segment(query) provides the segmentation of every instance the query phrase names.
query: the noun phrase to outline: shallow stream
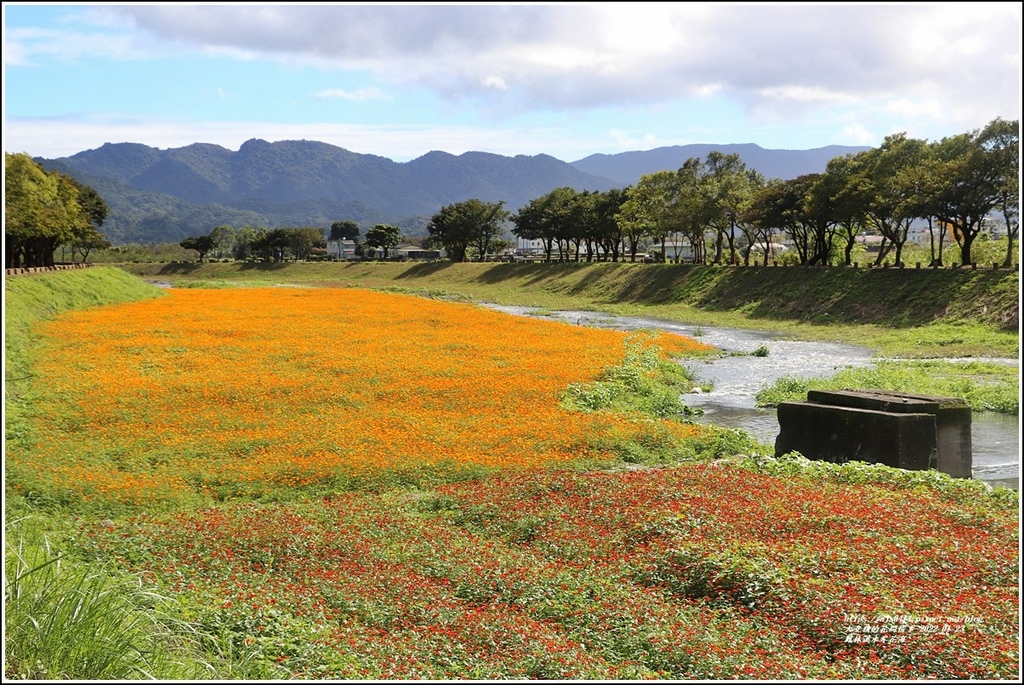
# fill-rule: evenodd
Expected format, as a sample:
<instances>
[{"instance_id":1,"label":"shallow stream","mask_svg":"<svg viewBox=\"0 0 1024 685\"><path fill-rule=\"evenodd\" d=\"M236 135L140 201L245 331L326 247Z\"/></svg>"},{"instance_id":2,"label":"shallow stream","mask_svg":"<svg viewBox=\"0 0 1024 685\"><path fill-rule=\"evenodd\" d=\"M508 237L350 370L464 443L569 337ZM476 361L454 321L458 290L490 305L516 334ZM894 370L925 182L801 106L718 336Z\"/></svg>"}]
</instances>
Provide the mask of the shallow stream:
<instances>
[{"instance_id":1,"label":"shallow stream","mask_svg":"<svg viewBox=\"0 0 1024 685\"><path fill-rule=\"evenodd\" d=\"M656 329L696 338L720 349L727 354L707 361L689 360L685 363L700 381L712 381L714 389L707 393L688 393L684 399L688 405L702 408L705 413L696 420L727 427L744 429L761 442L772 445L779 431L776 410L756 407L755 397L758 391L782 377L827 377L846 367L872 366L873 362L869 349L857 346L829 343L788 340L770 332L698 326L644 317L622 317L596 312L543 310L543 316L579 325L613 328L623 330ZM1020 417L987 412L974 412L972 418L972 452L974 477L992 485L1020 489ZM528 307L486 305L491 308L518 315L538 315L542 310ZM768 347L768 356L754 356L750 354L762 346Z\"/></svg>"}]
</instances>

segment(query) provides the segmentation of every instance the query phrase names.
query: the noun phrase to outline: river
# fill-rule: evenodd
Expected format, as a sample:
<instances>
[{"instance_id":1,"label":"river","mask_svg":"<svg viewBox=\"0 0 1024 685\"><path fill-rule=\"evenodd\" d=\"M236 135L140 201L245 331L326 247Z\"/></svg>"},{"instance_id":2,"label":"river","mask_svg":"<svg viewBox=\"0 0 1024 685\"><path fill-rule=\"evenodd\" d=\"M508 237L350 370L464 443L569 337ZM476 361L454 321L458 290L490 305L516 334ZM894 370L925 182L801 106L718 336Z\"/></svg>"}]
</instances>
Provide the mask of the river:
<instances>
[{"instance_id":1,"label":"river","mask_svg":"<svg viewBox=\"0 0 1024 685\"><path fill-rule=\"evenodd\" d=\"M770 332L700 326L644 317L622 317L596 312L543 310L543 316L579 325L613 328L622 330L655 329L695 338L721 349L725 354L709 360L688 360L684 362L701 381L712 381L714 388L711 392L686 394L685 400L688 405L703 409L705 413L696 420L727 427L744 429L761 442L772 445L780 429L775 410L756 407L756 393L781 377L827 377L846 367L868 367L873 365L870 350L861 346L791 340ZM988 412L972 412L972 458L973 476L994 486L1020 489L1020 417ZM491 308L517 315L536 315L540 310L529 307L486 305ZM754 356L750 354L762 346L768 347L768 356Z\"/></svg>"}]
</instances>

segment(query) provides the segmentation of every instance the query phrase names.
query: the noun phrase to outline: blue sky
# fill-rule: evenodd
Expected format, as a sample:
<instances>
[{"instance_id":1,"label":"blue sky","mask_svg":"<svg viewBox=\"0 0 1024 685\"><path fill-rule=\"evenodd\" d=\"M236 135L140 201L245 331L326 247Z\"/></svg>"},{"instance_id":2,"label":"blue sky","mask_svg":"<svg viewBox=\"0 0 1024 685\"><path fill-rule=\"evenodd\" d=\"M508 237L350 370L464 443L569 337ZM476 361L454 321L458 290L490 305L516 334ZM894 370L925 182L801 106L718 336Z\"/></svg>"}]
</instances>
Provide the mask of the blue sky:
<instances>
[{"instance_id":1,"label":"blue sky","mask_svg":"<svg viewBox=\"0 0 1024 685\"><path fill-rule=\"evenodd\" d=\"M1019 120L1021 103L1021 3L803 4L735 3L310 4L67 4L6 2L4 12L4 150L54 159L119 141L165 149L202 141L235 150L246 140L315 140L404 162L433 150L552 156L570 162L587 156L694 143L754 143L769 149L808 149L831 145L877 145L894 132L932 141L979 128L997 117Z\"/></svg>"}]
</instances>

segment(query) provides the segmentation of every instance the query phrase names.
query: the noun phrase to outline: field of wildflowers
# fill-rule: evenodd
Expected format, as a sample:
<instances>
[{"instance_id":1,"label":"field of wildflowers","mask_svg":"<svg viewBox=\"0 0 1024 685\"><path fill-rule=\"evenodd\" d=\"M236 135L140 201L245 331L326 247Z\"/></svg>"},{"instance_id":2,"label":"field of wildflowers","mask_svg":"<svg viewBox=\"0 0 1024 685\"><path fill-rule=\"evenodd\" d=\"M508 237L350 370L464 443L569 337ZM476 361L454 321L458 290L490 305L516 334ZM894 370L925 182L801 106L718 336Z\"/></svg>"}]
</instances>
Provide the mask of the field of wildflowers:
<instances>
[{"instance_id":1,"label":"field of wildflowers","mask_svg":"<svg viewBox=\"0 0 1024 685\"><path fill-rule=\"evenodd\" d=\"M624 333L509 316L479 307L362 289L174 289L163 298L67 313L40 327L45 343L33 370L29 419L6 456L7 493L73 512L64 540L69 557L138 574L196 634L216 636L286 678L351 679L1008 679L1019 675L1019 501L938 475L935 489L888 469L835 467L816 474L756 453L757 445L729 431L687 423L682 409L645 385L663 358L707 351L699 342L675 336ZM624 410L623 394L640 393L643 412Z\"/></svg>"},{"instance_id":2,"label":"field of wildflowers","mask_svg":"<svg viewBox=\"0 0 1024 685\"><path fill-rule=\"evenodd\" d=\"M116 307L72 312L43 326L48 345L36 370L42 391L36 405L33 445L10 466L7 483L20 492L43 492L60 501L141 504L213 498L280 496L298 491L333 491L368 483L443 480L494 469L530 467L581 459L614 460L614 445L653 432L686 438L700 429L675 422L636 421L615 413L579 414L560 407L559 396L570 384L596 379L602 369L622 361L626 334L515 318L475 306L355 289L260 288L219 290L181 289L161 298ZM649 339L672 355L708 349L700 342L664 334Z\"/></svg>"},{"instance_id":3,"label":"field of wildflowers","mask_svg":"<svg viewBox=\"0 0 1024 685\"><path fill-rule=\"evenodd\" d=\"M405 679L501 678L588 679L828 679L1007 678L1019 670L1017 529L1013 514L995 515L983 503L885 487L824 483L757 473L730 461L615 471L533 470L437 487L434 491L343 495L305 504L239 504L169 515L134 517L114 527L95 525L82 529L82 547L144 573L168 592L195 598L191 620L230 634L240 646L258 647L298 677Z\"/></svg>"}]
</instances>

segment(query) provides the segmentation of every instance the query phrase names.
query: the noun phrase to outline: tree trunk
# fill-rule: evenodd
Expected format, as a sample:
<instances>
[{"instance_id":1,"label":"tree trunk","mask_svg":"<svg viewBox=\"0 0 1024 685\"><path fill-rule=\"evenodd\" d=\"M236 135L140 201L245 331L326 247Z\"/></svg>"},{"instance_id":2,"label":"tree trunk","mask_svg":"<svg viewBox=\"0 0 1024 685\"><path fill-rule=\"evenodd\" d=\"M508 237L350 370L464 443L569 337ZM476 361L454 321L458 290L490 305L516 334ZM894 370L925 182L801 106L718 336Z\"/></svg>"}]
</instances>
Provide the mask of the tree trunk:
<instances>
[{"instance_id":1,"label":"tree trunk","mask_svg":"<svg viewBox=\"0 0 1024 685\"><path fill-rule=\"evenodd\" d=\"M1019 232L1019 212L1018 215L1018 222L1016 227L1011 227L1011 216L1006 203L1003 203L1003 215L1007 230L1007 249L1003 265L1005 267L1011 267L1013 264L1013 247L1014 241Z\"/></svg>"}]
</instances>

